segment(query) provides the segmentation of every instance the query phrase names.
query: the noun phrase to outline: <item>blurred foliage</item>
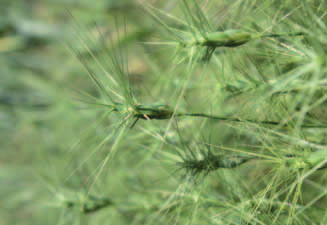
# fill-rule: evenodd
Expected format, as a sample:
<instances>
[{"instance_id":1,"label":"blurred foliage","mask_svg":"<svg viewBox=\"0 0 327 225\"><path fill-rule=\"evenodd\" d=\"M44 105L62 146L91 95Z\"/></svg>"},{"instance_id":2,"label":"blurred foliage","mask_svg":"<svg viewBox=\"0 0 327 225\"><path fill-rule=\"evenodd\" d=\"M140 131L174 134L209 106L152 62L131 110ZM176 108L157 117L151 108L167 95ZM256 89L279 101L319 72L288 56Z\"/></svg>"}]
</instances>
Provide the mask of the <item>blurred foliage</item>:
<instances>
[{"instance_id":1,"label":"blurred foliage","mask_svg":"<svg viewBox=\"0 0 327 225\"><path fill-rule=\"evenodd\" d=\"M72 147L80 138L81 133L85 132L97 119L97 114L88 110L80 110L75 100L78 95L75 89L96 93L96 89L92 86L80 63L69 49L69 43L73 43L76 36L73 36L72 25L73 18L70 17L69 12L73 14L78 23L91 25L97 24L98 28L104 27L110 28L110 32L115 32L115 27L109 27L108 20L113 25L115 16L123 14L126 20L129 32L126 43L141 41L149 30L143 28L138 7L133 1L76 1L16 0L14 1L1 1L0 14L0 132L1 159L0 188L1 224L57 224L58 215L54 210L43 204L45 200L51 201L51 197L57 193L51 187L48 191L47 185L57 186L59 192L62 187L60 179L70 175L66 172L75 170L79 163L73 160L73 164L65 172L64 168L70 160L82 155L83 149L77 151ZM87 152L95 146L89 143L93 136L93 132L82 146ZM68 186L72 185L76 188L81 188L81 180L69 179ZM136 72L141 73L145 70L136 63Z\"/></svg>"}]
</instances>

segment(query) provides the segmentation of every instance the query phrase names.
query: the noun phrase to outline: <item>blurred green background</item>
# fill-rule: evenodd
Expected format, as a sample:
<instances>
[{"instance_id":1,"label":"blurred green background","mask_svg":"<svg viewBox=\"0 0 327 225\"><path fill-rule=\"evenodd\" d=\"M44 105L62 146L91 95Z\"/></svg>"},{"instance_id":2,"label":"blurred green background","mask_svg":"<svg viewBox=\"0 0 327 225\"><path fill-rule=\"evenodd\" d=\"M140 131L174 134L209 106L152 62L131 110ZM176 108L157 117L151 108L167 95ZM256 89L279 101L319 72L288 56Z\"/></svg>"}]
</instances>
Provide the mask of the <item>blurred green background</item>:
<instances>
[{"instance_id":1,"label":"blurred green background","mask_svg":"<svg viewBox=\"0 0 327 225\"><path fill-rule=\"evenodd\" d=\"M60 224L60 207L51 206L55 200L55 194L66 186L78 191L89 188L83 186L83 180L96 171L100 160L89 161L74 173L74 169L78 168L80 160L88 159L88 155L98 143L92 140L104 134L96 134L107 126L99 124L97 129L91 129L95 121L99 121L98 114L91 110L79 109L75 98L81 98L77 90L97 94L96 89L90 81L81 64L71 51L70 46L76 48L82 53L87 50L78 41L79 32L88 32L92 29L105 29L112 34L116 31L114 18L121 17L119 22L123 30L124 19L128 31L126 37L126 44L142 40L143 36L147 34L149 28L142 12L134 1L49 1L45 0L29 1L20 0L10 1L3 0L0 4L0 151L0 224ZM69 213L61 221L66 224L72 224L81 221L85 224L94 224L83 219L79 220ZM145 67L138 58L134 57L134 71L138 74L145 72ZM102 189L102 196L110 192L112 188L118 188L120 177L113 180L118 184ZM76 22L86 27L84 30L73 29ZM84 134L84 143L76 144ZM98 41L98 47L101 52L102 47ZM63 185L65 178L67 184ZM69 178L71 172L73 176Z\"/></svg>"}]
</instances>

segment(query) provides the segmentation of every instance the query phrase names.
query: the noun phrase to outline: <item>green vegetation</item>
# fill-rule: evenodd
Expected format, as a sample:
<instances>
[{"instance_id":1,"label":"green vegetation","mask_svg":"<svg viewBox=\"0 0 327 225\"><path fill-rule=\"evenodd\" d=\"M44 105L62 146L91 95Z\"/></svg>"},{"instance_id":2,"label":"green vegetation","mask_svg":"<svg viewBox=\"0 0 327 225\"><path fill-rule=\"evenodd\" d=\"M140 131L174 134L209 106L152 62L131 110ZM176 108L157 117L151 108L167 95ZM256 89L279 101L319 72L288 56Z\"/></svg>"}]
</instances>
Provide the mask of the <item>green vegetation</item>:
<instances>
[{"instance_id":1,"label":"green vegetation","mask_svg":"<svg viewBox=\"0 0 327 225\"><path fill-rule=\"evenodd\" d=\"M0 10L0 135L1 158L0 187L1 224L215 224L327 224L327 149L326 145L327 123L327 4L323 1L298 0L246 1L186 0L153 2L147 1L51 1L39 0L27 3L23 1L4 1Z\"/></svg>"}]
</instances>

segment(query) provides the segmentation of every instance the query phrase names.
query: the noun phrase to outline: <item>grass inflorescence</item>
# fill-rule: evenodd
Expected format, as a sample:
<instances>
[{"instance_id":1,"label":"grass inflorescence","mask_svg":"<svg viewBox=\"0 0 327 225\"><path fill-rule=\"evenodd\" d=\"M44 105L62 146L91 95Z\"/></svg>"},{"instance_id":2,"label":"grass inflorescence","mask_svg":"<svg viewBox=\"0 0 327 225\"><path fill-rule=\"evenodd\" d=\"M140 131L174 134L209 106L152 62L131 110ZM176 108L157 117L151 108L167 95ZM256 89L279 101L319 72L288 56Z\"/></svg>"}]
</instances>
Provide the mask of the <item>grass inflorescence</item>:
<instances>
[{"instance_id":1,"label":"grass inflorescence","mask_svg":"<svg viewBox=\"0 0 327 225\"><path fill-rule=\"evenodd\" d=\"M172 40L165 42L158 42L152 44L159 44L171 46L176 46L177 52L181 49L188 48L194 48L190 50L191 58L197 59L198 58L208 62L211 58L217 48L225 47L232 48L236 48L252 41L264 38L271 38L290 37L307 35L307 33L303 31L294 32L276 33L260 32L248 31L241 29L227 29L223 31L209 20L201 8L197 1L188 1L184 0L179 3L185 17L185 21L181 20L177 17L170 14L166 13L159 9L147 4L146 8L152 17L154 17L156 21L166 29L171 36ZM188 28L185 30L171 26L164 22L157 14L171 18L179 25ZM203 55L201 49L199 49L198 53L194 53L193 49L198 47L206 49ZM190 5L194 7L191 9Z\"/></svg>"},{"instance_id":2,"label":"grass inflorescence","mask_svg":"<svg viewBox=\"0 0 327 225\"><path fill-rule=\"evenodd\" d=\"M187 175L192 179L197 180L197 176L198 177L202 175L203 177L207 176L210 172L219 170L220 169L231 169L239 167L243 164L251 160L260 158L256 156L246 156L239 154L222 154L224 153L217 154L213 154L210 147L206 146L198 146L199 155L197 151L196 153L191 147L183 150L188 154L179 153L182 161L177 163L178 170L184 170Z\"/></svg>"}]
</instances>

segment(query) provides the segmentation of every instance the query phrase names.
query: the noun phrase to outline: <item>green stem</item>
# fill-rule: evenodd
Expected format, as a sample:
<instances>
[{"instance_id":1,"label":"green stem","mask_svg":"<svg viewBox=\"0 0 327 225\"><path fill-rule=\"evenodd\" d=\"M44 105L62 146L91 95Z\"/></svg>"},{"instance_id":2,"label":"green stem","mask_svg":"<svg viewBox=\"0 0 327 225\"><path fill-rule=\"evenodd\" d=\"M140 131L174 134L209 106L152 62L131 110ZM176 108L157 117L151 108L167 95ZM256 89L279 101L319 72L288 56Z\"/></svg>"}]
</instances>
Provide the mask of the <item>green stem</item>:
<instances>
[{"instance_id":1,"label":"green stem","mask_svg":"<svg viewBox=\"0 0 327 225\"><path fill-rule=\"evenodd\" d=\"M276 126L281 125L281 123L276 121L260 121L248 119L233 118L217 116L207 114L199 113L179 113L175 115L181 117L185 116L196 117L203 117L211 119L223 121L238 122L247 122L259 124L276 125ZM327 128L327 124L318 125L316 124L303 124L299 127L306 128ZM289 125L285 124L284 123L283 127L287 127Z\"/></svg>"},{"instance_id":2,"label":"green stem","mask_svg":"<svg viewBox=\"0 0 327 225\"><path fill-rule=\"evenodd\" d=\"M293 33L284 33L268 34L260 36L262 37L279 37L294 36L299 36L306 35L306 33L304 32L295 32Z\"/></svg>"},{"instance_id":3,"label":"green stem","mask_svg":"<svg viewBox=\"0 0 327 225\"><path fill-rule=\"evenodd\" d=\"M139 104L134 106L135 110L136 111L132 112L133 116L136 120L132 126L132 128L139 119L148 120L159 120L170 119L173 114L173 110L169 106L165 105L158 105L148 106ZM174 115L177 117L200 117L212 119L221 121L238 122L248 122L258 124L272 125L277 126L288 127L288 124L282 124L278 121L261 121L249 119L234 118L219 116L211 115L203 113L180 113L178 112ZM115 102L114 104L105 105L109 107L114 111L119 112L126 113L126 106L120 103ZM299 127L304 128L327 128L327 124L320 124L322 125L314 124L303 124Z\"/></svg>"}]
</instances>

